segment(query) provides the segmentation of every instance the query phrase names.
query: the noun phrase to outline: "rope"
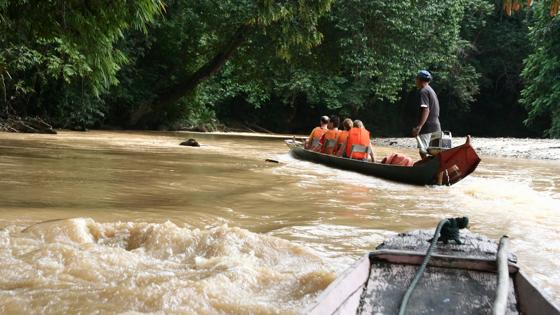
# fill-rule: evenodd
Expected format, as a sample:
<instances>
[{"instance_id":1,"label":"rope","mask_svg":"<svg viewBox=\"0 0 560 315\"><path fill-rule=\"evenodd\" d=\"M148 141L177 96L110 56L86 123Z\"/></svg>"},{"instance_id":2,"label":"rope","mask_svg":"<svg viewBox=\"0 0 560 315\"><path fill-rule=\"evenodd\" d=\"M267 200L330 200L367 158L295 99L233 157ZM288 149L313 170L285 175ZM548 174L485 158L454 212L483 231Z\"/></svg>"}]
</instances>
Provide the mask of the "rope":
<instances>
[{"instance_id":1,"label":"rope","mask_svg":"<svg viewBox=\"0 0 560 315\"><path fill-rule=\"evenodd\" d=\"M438 238L441 230L444 224L449 220L445 219L440 221L435 231L431 244L428 249L421 265L406 292L401 303L399 311L399 315L403 315L406 314L407 305L410 297L416 286L423 274L431 256L434 248L437 243Z\"/></svg>"}]
</instances>

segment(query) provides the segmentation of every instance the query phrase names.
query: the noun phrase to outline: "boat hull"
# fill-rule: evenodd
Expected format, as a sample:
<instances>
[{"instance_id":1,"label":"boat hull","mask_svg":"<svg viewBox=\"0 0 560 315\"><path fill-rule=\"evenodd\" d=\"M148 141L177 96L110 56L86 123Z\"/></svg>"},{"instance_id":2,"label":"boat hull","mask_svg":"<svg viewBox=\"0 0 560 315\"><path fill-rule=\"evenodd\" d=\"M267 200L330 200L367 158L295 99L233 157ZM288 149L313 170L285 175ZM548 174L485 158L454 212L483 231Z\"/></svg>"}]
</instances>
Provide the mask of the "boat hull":
<instances>
[{"instance_id":1,"label":"boat hull","mask_svg":"<svg viewBox=\"0 0 560 315\"><path fill-rule=\"evenodd\" d=\"M470 145L466 144L447 151L445 157L440 154L420 162L411 167L377 163L339 157L320 153L304 149L303 147L287 140L286 142L290 148L292 156L299 159L317 163L340 169L352 171L393 181L416 185L454 184L474 171L480 160ZM449 172L446 172L448 168L455 172L459 169L458 176L449 177ZM448 165L442 164L442 156L449 161ZM469 161L465 162L463 156L468 156ZM456 166L461 164L461 168ZM447 177L442 175L447 174Z\"/></svg>"},{"instance_id":2,"label":"boat hull","mask_svg":"<svg viewBox=\"0 0 560 315\"><path fill-rule=\"evenodd\" d=\"M374 251L364 256L342 274L320 294L315 303L304 310L302 314L397 314L404 293L422 262L432 231L416 231L401 234L384 242ZM438 244L425 272L411 298L407 314L491 314L493 302L496 297L497 277L496 255L497 251L497 244L482 236L467 232L462 235L463 245L448 244ZM560 315L560 310L544 296L517 266L517 259L513 254L508 254L509 289L507 295L506 314L543 314Z\"/></svg>"}]
</instances>

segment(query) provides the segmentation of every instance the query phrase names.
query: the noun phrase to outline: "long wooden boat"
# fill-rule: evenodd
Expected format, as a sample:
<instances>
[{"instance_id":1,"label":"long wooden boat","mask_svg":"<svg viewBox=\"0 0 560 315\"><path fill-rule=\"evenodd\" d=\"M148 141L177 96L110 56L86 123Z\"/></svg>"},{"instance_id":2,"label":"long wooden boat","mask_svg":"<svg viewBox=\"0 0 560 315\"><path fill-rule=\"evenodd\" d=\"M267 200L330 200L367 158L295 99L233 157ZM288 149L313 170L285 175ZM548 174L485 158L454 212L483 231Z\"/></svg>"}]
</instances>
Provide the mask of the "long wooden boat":
<instances>
[{"instance_id":1,"label":"long wooden boat","mask_svg":"<svg viewBox=\"0 0 560 315\"><path fill-rule=\"evenodd\" d=\"M305 149L301 142L293 140L284 140L290 149L291 154L296 158L321 164L341 169L353 171L364 174L404 183L419 185L451 185L459 181L467 176L475 170L479 163L480 159L468 141L462 145L442 152L434 156L415 163L413 167L400 166L345 158L321 153Z\"/></svg>"},{"instance_id":2,"label":"long wooden boat","mask_svg":"<svg viewBox=\"0 0 560 315\"><path fill-rule=\"evenodd\" d=\"M406 314L539 314L556 315L560 314L560 309L547 299L519 268L514 255L508 254L503 256L503 285L507 291L498 290L501 294L496 293L500 283L497 276L497 266L496 257L499 253L497 244L485 237L467 232L462 235L463 245L438 243L416 288L410 296ZM398 314L403 297L426 253L433 231L416 231L402 234L384 242L374 251L366 255L344 272L318 296L316 302L304 310L302 314L320 315L335 314ZM496 312L495 297L502 295L503 312Z\"/></svg>"}]
</instances>

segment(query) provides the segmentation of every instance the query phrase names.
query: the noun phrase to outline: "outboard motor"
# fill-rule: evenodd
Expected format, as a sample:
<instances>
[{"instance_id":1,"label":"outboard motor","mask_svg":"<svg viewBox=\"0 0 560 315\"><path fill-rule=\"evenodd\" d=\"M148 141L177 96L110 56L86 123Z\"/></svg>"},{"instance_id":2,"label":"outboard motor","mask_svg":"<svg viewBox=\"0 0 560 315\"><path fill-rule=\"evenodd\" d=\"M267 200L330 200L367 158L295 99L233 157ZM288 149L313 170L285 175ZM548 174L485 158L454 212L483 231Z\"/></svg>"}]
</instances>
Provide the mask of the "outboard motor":
<instances>
[{"instance_id":1,"label":"outboard motor","mask_svg":"<svg viewBox=\"0 0 560 315\"><path fill-rule=\"evenodd\" d=\"M435 155L441 152L452 148L452 135L450 131L439 131L431 133L431 136L428 149L427 150L430 155Z\"/></svg>"}]
</instances>

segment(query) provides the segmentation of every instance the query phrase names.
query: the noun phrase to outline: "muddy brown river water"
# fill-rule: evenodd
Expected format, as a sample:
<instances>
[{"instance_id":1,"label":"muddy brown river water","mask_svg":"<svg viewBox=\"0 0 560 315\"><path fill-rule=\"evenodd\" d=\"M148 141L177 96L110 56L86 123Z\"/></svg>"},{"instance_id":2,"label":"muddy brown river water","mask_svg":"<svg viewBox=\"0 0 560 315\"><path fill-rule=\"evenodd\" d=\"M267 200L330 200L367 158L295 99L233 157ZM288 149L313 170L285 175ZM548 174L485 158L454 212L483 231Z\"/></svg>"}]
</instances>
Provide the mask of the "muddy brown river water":
<instances>
[{"instance_id":1,"label":"muddy brown river water","mask_svg":"<svg viewBox=\"0 0 560 315\"><path fill-rule=\"evenodd\" d=\"M496 239L507 233L522 267L550 298L560 305L560 162L482 156L483 161L473 175L451 187L414 187L291 159L281 139L201 134L194 135L204 146L197 148L177 146L179 142L193 135L182 133L111 132L95 131L86 133L62 132L57 135L33 135L0 133L0 292L0 314L122 313L132 311L195 314L274 314L297 313L334 279L336 275L385 238L406 230L435 227L441 218L463 215L471 217L471 230ZM387 147L375 147L376 156L382 156L396 149ZM399 149L410 155L416 155L412 149ZM279 164L264 162L266 158L278 160Z\"/></svg>"}]
</instances>

